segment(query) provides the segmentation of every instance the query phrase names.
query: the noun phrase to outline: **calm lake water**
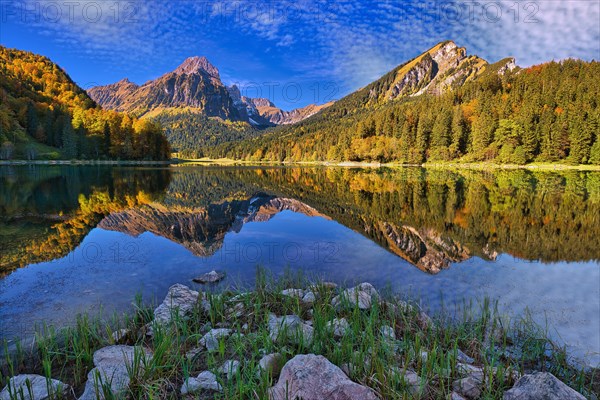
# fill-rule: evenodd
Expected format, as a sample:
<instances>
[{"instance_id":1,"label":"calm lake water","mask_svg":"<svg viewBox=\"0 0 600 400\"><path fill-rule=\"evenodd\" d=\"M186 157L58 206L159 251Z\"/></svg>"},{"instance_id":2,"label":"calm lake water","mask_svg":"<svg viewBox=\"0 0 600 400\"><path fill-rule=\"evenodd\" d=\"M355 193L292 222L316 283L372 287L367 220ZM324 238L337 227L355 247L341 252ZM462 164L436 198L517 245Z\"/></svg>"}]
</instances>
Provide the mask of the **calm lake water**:
<instances>
[{"instance_id":1,"label":"calm lake water","mask_svg":"<svg viewBox=\"0 0 600 400\"><path fill-rule=\"evenodd\" d=\"M174 282L198 287L191 279L213 269L227 271L227 279L218 286L252 286L258 264L280 276L290 270L348 285L365 281L419 301L430 312L489 297L497 301L502 311L517 316L529 314L548 329L556 340L567 345L575 356L594 366L600 364L600 172L440 171L412 168L398 169L202 167L149 168L78 166L1 166L0 171L0 340L31 336L35 324L44 322L58 326L73 323L78 312L105 313L129 311L135 294L141 293L146 301L160 301Z\"/></svg>"}]
</instances>

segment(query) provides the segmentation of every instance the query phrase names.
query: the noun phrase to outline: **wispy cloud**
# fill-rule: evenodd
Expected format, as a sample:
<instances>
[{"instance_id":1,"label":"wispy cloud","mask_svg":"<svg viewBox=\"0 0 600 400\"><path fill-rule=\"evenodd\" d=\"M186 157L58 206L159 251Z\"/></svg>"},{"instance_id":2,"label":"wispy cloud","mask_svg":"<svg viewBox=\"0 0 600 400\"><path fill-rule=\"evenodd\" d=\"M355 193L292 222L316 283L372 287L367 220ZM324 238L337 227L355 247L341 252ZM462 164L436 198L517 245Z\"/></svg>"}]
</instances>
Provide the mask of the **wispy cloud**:
<instances>
[{"instance_id":1,"label":"wispy cloud","mask_svg":"<svg viewBox=\"0 0 600 400\"><path fill-rule=\"evenodd\" d=\"M220 69L231 70L229 76L245 67L242 54L249 66L264 61L267 54L272 64L264 67L283 69L296 75L289 79L305 79L334 80L347 90L355 89L375 79L388 70L442 40L453 39L468 50L492 61L511 55L522 65L569 57L600 59L600 0L538 1L499 0L478 2L455 0L450 1L384 0L375 1L281 0L273 2L243 1L198 1L186 0L168 1L80 0L76 2L45 0L5 1L3 5L3 18L10 18L36 29L38 34L63 45L66 51L85 54L90 60L109 60L116 68L146 68L150 75L165 71L164 67L190 54L190 49L208 49L225 54L231 65L219 65ZM59 17L52 11L60 9ZM41 18L31 19L36 14ZM247 76L238 79L252 79Z\"/></svg>"}]
</instances>

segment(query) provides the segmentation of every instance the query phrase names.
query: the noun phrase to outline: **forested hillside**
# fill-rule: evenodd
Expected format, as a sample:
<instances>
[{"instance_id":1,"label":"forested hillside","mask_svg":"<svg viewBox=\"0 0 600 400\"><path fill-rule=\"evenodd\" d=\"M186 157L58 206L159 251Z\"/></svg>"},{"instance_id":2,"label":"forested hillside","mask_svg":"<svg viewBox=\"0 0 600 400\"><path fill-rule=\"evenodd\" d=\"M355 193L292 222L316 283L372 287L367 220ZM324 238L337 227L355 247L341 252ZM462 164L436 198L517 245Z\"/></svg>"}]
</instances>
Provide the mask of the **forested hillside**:
<instances>
[{"instance_id":1,"label":"forested hillside","mask_svg":"<svg viewBox=\"0 0 600 400\"><path fill-rule=\"evenodd\" d=\"M62 69L45 57L28 52L0 47L0 159L113 159L164 160L170 156L170 149L160 126L153 122L134 118L125 114L101 109L82 89L78 87Z\"/></svg>"},{"instance_id":2,"label":"forested hillside","mask_svg":"<svg viewBox=\"0 0 600 400\"><path fill-rule=\"evenodd\" d=\"M272 133L250 140L218 146L210 151L210 156L252 160L293 161L307 160L326 161L366 161L416 163L443 161L457 161L464 162L487 161L499 163L524 164L534 162L564 162L574 164L600 164L600 79L600 63L575 60L548 63L524 69L506 69L510 61L505 60L478 68L478 76L439 94L426 92L420 95L391 99L383 95L394 81L397 69L379 80L339 101L315 116L292 126L276 128Z\"/></svg>"},{"instance_id":3,"label":"forested hillside","mask_svg":"<svg viewBox=\"0 0 600 400\"><path fill-rule=\"evenodd\" d=\"M228 142L237 141L261 135L262 131L245 122L224 120L214 117L208 117L198 110L193 108L170 108L149 113L143 118L158 123L163 127L173 152L177 153L179 157L194 158L200 158L206 156L206 149Z\"/></svg>"}]
</instances>

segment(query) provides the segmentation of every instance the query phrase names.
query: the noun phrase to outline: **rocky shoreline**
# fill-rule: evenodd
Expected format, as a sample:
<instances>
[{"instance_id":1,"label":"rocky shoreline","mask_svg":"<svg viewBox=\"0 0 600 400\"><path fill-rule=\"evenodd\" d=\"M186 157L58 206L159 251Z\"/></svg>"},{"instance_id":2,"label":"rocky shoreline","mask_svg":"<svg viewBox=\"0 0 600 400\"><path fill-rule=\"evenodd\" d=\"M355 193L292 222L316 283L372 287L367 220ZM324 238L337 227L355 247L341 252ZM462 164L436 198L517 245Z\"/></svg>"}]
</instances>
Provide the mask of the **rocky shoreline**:
<instances>
[{"instance_id":1,"label":"rocky shoreline","mask_svg":"<svg viewBox=\"0 0 600 400\"><path fill-rule=\"evenodd\" d=\"M478 319L467 320L465 325L451 327L430 317L416 306L396 298L382 296L369 282L345 289L327 281L300 288L261 284L252 292L201 293L181 284L173 285L162 303L152 311L140 309L137 315L117 330L94 341L73 335L60 345L56 339L40 338L37 343L42 373L23 361L10 360L11 378L2 380L6 385L0 393L0 400L60 398L86 400L121 398L213 399L223 398L371 400L382 399L540 399L597 399L597 383L583 372L554 368L552 351L543 350L547 357L536 362L523 354L522 338L511 337L492 315L486 313ZM520 354L520 358L505 356L510 352ZM73 357L79 351L89 356ZM566 372L559 379L555 371ZM565 376L574 378L564 384ZM564 356L557 350L557 359Z\"/></svg>"}]
</instances>

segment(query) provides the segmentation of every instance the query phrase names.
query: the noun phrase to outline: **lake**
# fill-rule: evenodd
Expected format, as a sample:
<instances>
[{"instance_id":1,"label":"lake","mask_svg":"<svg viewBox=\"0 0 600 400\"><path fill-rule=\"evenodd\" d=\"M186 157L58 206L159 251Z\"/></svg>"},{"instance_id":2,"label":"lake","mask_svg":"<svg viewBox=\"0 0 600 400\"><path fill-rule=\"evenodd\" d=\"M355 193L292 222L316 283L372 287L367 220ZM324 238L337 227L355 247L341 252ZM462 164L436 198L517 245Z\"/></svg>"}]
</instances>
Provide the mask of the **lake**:
<instances>
[{"instance_id":1,"label":"lake","mask_svg":"<svg viewBox=\"0 0 600 400\"><path fill-rule=\"evenodd\" d=\"M201 289L191 279L213 269L225 271L228 277L215 288L252 285L259 265L279 276L300 271L306 276L350 284L368 281L383 290L389 290L420 302L427 311L434 312L488 297L497 301L501 311L517 316L529 315L578 358L594 366L600 363L600 173L576 171L548 172L521 170L438 170L417 168L267 167L184 167L32 166L0 166L0 339L11 340L31 336L36 324L46 323L58 326L74 323L76 313L109 314L130 311L136 293L149 302L162 300L171 284L182 283Z\"/></svg>"}]
</instances>

